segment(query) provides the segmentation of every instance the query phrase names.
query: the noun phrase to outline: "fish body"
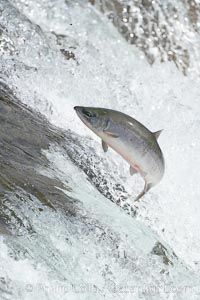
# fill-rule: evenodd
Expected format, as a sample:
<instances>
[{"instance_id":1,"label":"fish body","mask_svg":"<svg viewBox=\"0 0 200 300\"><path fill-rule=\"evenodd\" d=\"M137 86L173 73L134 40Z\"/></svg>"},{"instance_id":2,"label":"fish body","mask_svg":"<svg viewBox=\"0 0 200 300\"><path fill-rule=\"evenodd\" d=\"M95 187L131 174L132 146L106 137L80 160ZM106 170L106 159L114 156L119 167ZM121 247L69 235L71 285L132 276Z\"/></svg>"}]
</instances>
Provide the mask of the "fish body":
<instances>
[{"instance_id":1,"label":"fish body","mask_svg":"<svg viewBox=\"0 0 200 300\"><path fill-rule=\"evenodd\" d=\"M104 108L84 107L75 107L76 112L85 125L89 127L93 132L101 138L103 148L105 152L108 150L108 146L115 150L118 153L130 164L130 174L139 173L144 178L145 182L144 190L137 196L135 200L139 200L150 188L154 186L162 179L164 172L164 160L162 152L158 144L157 139L161 131L153 133L142 124L135 119L121 112Z\"/></svg>"}]
</instances>

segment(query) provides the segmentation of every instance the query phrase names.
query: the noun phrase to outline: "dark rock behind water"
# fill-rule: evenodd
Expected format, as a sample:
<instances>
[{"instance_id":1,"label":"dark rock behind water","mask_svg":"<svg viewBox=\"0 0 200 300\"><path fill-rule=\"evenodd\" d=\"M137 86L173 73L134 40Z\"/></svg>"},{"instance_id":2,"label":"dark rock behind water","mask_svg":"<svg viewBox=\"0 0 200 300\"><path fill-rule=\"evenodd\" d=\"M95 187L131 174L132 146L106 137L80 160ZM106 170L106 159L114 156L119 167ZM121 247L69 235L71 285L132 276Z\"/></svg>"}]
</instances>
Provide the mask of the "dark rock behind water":
<instances>
[{"instance_id":1,"label":"dark rock behind water","mask_svg":"<svg viewBox=\"0 0 200 300\"><path fill-rule=\"evenodd\" d=\"M24 220L20 220L15 211L15 201L12 200L12 193L17 194L17 190L25 190L27 194L37 197L41 203L41 211L44 205L56 210L57 204L60 208L64 202L65 211L70 215L74 215L76 211L74 203L76 202L68 197L56 187L64 188L60 181L42 175L37 172L37 167L48 168L49 163L45 156L42 154L41 149L48 149L50 143L59 143L63 138L61 134L47 122L41 114L34 113L14 97L11 90L4 85L1 85L0 96L0 181L1 197L3 200L1 203L1 221L12 227L15 226L24 226ZM21 204L23 207L23 197L21 197ZM26 220L28 225L28 220Z\"/></svg>"},{"instance_id":2,"label":"dark rock behind water","mask_svg":"<svg viewBox=\"0 0 200 300\"><path fill-rule=\"evenodd\" d=\"M191 62L193 58L190 53L191 49L190 45L185 44L182 38L174 33L175 22L180 27L186 25L193 34L198 36L200 32L199 20L200 16L200 7L198 2L192 0L178 1L179 3L171 1L155 1L147 0L131 1L107 0L103 1L95 0L89 0L90 3L95 6L108 16L119 31L129 43L133 44L142 51L150 64L152 64L158 59L163 62L166 61L173 61L179 70L183 72L186 75Z\"/></svg>"}]
</instances>

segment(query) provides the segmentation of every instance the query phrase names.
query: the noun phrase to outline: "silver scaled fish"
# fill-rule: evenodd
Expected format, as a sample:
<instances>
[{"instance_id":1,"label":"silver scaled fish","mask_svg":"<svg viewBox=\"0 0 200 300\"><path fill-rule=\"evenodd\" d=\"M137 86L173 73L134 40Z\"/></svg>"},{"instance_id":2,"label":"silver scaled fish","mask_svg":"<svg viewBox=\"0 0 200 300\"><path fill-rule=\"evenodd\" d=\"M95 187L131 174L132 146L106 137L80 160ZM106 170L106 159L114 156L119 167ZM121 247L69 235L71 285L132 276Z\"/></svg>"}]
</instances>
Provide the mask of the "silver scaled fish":
<instances>
[{"instance_id":1,"label":"silver scaled fish","mask_svg":"<svg viewBox=\"0 0 200 300\"><path fill-rule=\"evenodd\" d=\"M165 164L163 155L158 143L157 140L162 130L156 132L152 132L139 122L133 118L125 114L118 111L103 108L87 107L76 106L74 108L79 117L87 127L91 129L95 134L101 138L104 152L107 152L109 146L122 156L130 165L130 174L132 175L138 173L142 176L145 182L144 190L134 199L137 201L149 191L154 186L161 180L164 174Z\"/></svg>"}]
</instances>

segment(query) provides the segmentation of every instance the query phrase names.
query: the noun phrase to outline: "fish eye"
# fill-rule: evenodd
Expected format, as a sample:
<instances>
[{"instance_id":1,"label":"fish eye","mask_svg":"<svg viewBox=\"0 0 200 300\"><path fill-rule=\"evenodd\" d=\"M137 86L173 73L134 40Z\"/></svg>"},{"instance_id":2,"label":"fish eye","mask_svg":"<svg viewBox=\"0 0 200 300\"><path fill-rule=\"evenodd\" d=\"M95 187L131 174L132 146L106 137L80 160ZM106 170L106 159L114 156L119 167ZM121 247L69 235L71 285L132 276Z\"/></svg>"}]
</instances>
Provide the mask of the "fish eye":
<instances>
[{"instance_id":1,"label":"fish eye","mask_svg":"<svg viewBox=\"0 0 200 300\"><path fill-rule=\"evenodd\" d=\"M89 118L91 118L96 116L96 114L86 110L83 110L83 114Z\"/></svg>"}]
</instances>

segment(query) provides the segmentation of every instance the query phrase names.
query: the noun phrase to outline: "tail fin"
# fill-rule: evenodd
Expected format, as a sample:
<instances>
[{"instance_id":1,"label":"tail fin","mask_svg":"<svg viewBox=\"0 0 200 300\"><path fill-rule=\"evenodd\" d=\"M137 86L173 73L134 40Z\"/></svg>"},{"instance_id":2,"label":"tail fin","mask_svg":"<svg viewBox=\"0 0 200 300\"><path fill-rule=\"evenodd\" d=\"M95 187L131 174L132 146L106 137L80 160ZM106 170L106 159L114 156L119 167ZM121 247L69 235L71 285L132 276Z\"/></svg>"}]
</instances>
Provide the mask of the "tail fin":
<instances>
[{"instance_id":1,"label":"tail fin","mask_svg":"<svg viewBox=\"0 0 200 300\"><path fill-rule=\"evenodd\" d=\"M133 200L135 201L139 201L149 190L153 185L151 183L147 183L146 181L143 191Z\"/></svg>"}]
</instances>

